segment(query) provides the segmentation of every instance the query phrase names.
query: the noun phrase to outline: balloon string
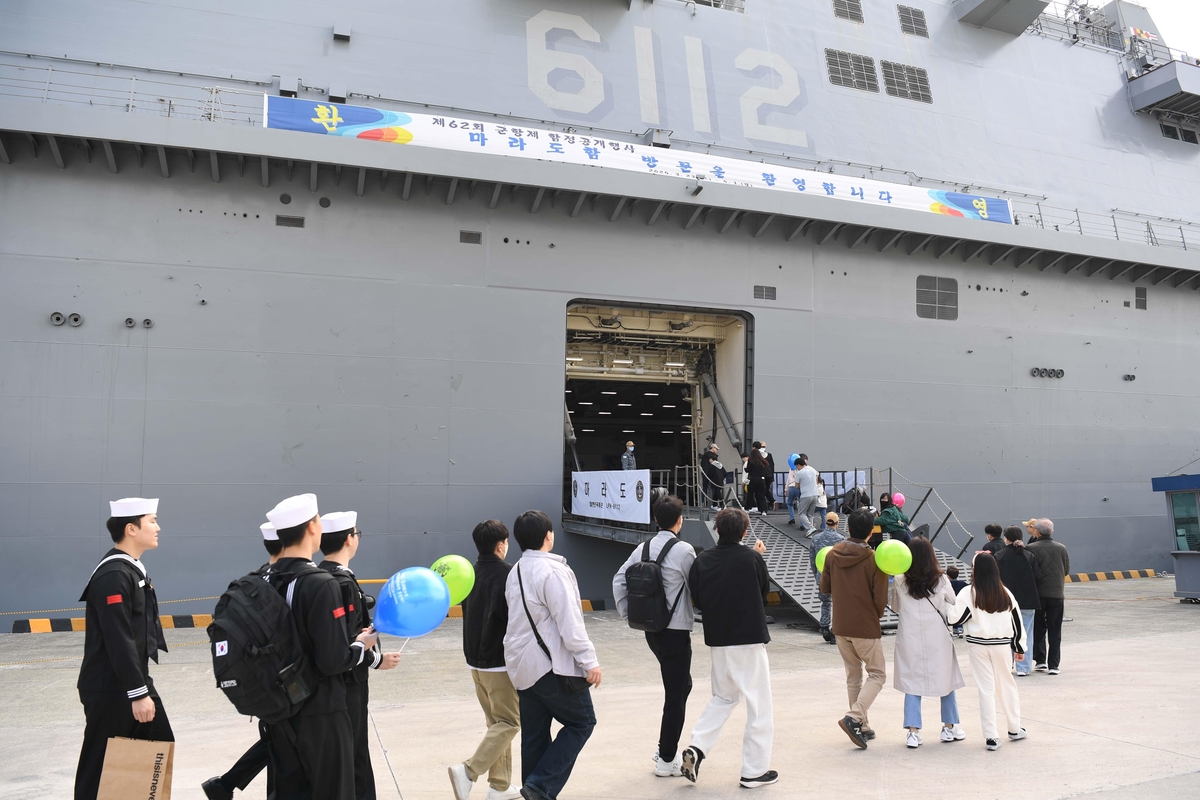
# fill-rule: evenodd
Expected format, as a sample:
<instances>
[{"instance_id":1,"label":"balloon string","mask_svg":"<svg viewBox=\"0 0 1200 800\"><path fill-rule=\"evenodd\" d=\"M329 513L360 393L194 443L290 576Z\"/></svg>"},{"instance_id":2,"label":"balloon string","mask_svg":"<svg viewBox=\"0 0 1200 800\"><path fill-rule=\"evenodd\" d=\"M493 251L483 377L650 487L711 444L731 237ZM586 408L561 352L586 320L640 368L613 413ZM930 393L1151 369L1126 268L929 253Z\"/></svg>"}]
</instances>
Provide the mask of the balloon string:
<instances>
[{"instance_id":1,"label":"balloon string","mask_svg":"<svg viewBox=\"0 0 1200 800\"><path fill-rule=\"evenodd\" d=\"M404 650L408 643L411 639L411 637L407 638L398 652L402 654Z\"/></svg>"}]
</instances>

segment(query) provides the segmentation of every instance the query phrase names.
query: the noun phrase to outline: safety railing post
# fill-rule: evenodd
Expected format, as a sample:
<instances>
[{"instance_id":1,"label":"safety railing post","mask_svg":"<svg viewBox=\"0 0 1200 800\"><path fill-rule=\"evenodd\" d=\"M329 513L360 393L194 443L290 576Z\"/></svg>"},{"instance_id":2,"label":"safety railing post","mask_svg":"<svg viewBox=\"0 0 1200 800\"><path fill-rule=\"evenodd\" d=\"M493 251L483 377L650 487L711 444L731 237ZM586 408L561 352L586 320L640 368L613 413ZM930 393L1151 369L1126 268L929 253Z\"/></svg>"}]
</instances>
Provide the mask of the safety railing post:
<instances>
[{"instance_id":1,"label":"safety railing post","mask_svg":"<svg viewBox=\"0 0 1200 800\"><path fill-rule=\"evenodd\" d=\"M889 466L888 471L889 476L888 487L888 491L889 495L894 494L893 485L893 468Z\"/></svg>"},{"instance_id":2,"label":"safety railing post","mask_svg":"<svg viewBox=\"0 0 1200 800\"><path fill-rule=\"evenodd\" d=\"M1183 246L1184 251L1187 251L1187 244L1185 235L1184 230L1182 226L1179 227L1181 237L1181 241Z\"/></svg>"},{"instance_id":3,"label":"safety railing post","mask_svg":"<svg viewBox=\"0 0 1200 800\"><path fill-rule=\"evenodd\" d=\"M933 488L931 487L918 505L917 509L913 513L910 517L910 525L917 515L920 512L933 491Z\"/></svg>"},{"instance_id":4,"label":"safety railing post","mask_svg":"<svg viewBox=\"0 0 1200 800\"><path fill-rule=\"evenodd\" d=\"M1112 218L1115 238L1119 241L1120 240L1116 217L1113 214Z\"/></svg>"},{"instance_id":5,"label":"safety railing post","mask_svg":"<svg viewBox=\"0 0 1200 800\"><path fill-rule=\"evenodd\" d=\"M48 64L47 69L47 73L43 96L43 103L48 102L48 96L52 80L53 66Z\"/></svg>"},{"instance_id":6,"label":"safety railing post","mask_svg":"<svg viewBox=\"0 0 1200 800\"><path fill-rule=\"evenodd\" d=\"M1083 229L1082 225L1081 216L1079 209L1075 209L1077 221L1077 225L1079 229L1080 234L1083 235Z\"/></svg>"},{"instance_id":7,"label":"safety railing post","mask_svg":"<svg viewBox=\"0 0 1200 800\"><path fill-rule=\"evenodd\" d=\"M941 523L929 540L931 544L937 537L948 522L953 514L952 510L948 508L946 516L943 519Z\"/></svg>"},{"instance_id":8,"label":"safety railing post","mask_svg":"<svg viewBox=\"0 0 1200 800\"><path fill-rule=\"evenodd\" d=\"M131 112L134 106L136 89L136 74L131 77L131 86L129 100L127 106L127 112Z\"/></svg>"},{"instance_id":9,"label":"safety railing post","mask_svg":"<svg viewBox=\"0 0 1200 800\"><path fill-rule=\"evenodd\" d=\"M974 540L975 536L972 534L967 542L959 552L956 557L960 560L963 554L968 548Z\"/></svg>"}]
</instances>

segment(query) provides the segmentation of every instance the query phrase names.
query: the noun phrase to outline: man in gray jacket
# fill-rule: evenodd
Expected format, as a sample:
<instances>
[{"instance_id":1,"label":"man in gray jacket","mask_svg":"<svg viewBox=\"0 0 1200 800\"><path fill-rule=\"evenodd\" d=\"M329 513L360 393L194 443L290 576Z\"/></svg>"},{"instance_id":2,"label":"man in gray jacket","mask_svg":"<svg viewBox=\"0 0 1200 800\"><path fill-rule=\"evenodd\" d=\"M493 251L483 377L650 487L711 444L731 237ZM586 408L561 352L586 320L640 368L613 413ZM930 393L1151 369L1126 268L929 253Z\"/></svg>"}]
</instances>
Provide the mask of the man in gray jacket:
<instances>
[{"instance_id":1,"label":"man in gray jacket","mask_svg":"<svg viewBox=\"0 0 1200 800\"><path fill-rule=\"evenodd\" d=\"M523 555L507 577L505 595L509 611L504 647L505 667L514 686L518 691L522 732L522 796L527 800L555 800L567 782L579 754L597 722L588 688L600 685L602 675L594 647L585 630L577 579L563 557L552 554L554 534L549 516L539 511L526 511L517 518L512 529ZM551 740L551 721L558 721L563 727Z\"/></svg>"},{"instance_id":2,"label":"man in gray jacket","mask_svg":"<svg viewBox=\"0 0 1200 800\"><path fill-rule=\"evenodd\" d=\"M676 540L683 523L683 502L676 496L666 496L654 505L653 514L660 531L649 543L648 559L655 560L670 543L670 547L661 564L662 581L667 601L674 612L666 629L659 632L645 631L646 642L659 662L665 695L657 753L655 757L655 774L660 777L682 776L678 743L683 729L687 699L693 686L690 671L692 655L691 638L694 615L687 577L696 556L691 544ZM626 570L646 556L646 545L639 545L614 576L613 589L617 609L623 619L628 619L628 593L626 583Z\"/></svg>"},{"instance_id":3,"label":"man in gray jacket","mask_svg":"<svg viewBox=\"0 0 1200 800\"><path fill-rule=\"evenodd\" d=\"M1070 573L1069 555L1066 547L1052 538L1054 526L1051 520L1044 518L1035 521L1033 528L1036 534L1026 547L1034 555L1038 564L1037 587L1041 608L1035 612L1033 657L1035 671L1047 672L1051 675L1059 674L1062 625L1064 616L1064 590L1065 576Z\"/></svg>"}]
</instances>

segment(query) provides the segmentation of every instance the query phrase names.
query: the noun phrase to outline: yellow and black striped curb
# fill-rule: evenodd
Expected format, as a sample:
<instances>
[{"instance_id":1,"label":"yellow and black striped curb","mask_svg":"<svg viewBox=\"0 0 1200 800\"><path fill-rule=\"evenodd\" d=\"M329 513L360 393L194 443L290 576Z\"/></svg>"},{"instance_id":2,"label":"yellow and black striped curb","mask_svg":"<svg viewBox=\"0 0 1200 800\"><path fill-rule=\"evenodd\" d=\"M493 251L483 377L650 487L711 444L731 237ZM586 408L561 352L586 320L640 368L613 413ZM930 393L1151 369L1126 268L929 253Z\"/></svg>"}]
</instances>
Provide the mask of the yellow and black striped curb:
<instances>
[{"instance_id":1,"label":"yellow and black striped curb","mask_svg":"<svg viewBox=\"0 0 1200 800\"><path fill-rule=\"evenodd\" d=\"M1154 569L1140 569L1138 570L1112 571L1108 572L1070 574L1064 577L1065 582L1072 583L1092 582L1157 577Z\"/></svg>"},{"instance_id":2,"label":"yellow and black striped curb","mask_svg":"<svg viewBox=\"0 0 1200 800\"><path fill-rule=\"evenodd\" d=\"M86 630L86 620L82 617L74 618L38 618L14 620L11 633L42 633L82 631ZM164 615L160 617L163 629L206 628L212 621L212 614L197 614L195 615ZM581 600L581 607L583 612L601 611L605 610L605 603L601 600ZM447 618L462 618L462 607L457 605L449 609Z\"/></svg>"},{"instance_id":3,"label":"yellow and black striped curb","mask_svg":"<svg viewBox=\"0 0 1200 800\"><path fill-rule=\"evenodd\" d=\"M13 622L12 633L38 633L84 631L86 627L86 620L82 617L75 618L48 618L20 619ZM208 614L199 614L195 615L164 615L159 618L164 629L205 628L212 622L212 616Z\"/></svg>"}]
</instances>

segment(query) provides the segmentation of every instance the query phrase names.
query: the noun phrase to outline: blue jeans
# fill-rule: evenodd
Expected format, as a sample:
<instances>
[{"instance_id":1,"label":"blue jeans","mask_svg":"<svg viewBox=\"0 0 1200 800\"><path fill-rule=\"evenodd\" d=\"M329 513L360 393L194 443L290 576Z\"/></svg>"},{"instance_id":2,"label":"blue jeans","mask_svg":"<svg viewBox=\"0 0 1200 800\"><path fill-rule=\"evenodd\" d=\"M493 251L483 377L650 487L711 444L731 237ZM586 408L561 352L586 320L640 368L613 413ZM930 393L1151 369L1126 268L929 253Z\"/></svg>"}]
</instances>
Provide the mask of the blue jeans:
<instances>
[{"instance_id":1,"label":"blue jeans","mask_svg":"<svg viewBox=\"0 0 1200 800\"><path fill-rule=\"evenodd\" d=\"M1022 609L1021 614L1026 634L1026 650L1024 660L1015 662L1017 674L1030 674L1033 665L1031 641L1035 615L1036 611Z\"/></svg>"},{"instance_id":2,"label":"blue jeans","mask_svg":"<svg viewBox=\"0 0 1200 800\"><path fill-rule=\"evenodd\" d=\"M787 489L786 498L786 503L789 515L789 519L794 522L795 518L795 506L800 497L798 487L792 486Z\"/></svg>"},{"instance_id":3,"label":"blue jeans","mask_svg":"<svg viewBox=\"0 0 1200 800\"><path fill-rule=\"evenodd\" d=\"M916 695L906 694L904 706L904 727L921 729L922 725L921 702L922 698ZM940 699L942 722L948 724L958 724L960 721L955 693L953 691Z\"/></svg>"},{"instance_id":4,"label":"blue jeans","mask_svg":"<svg viewBox=\"0 0 1200 800\"><path fill-rule=\"evenodd\" d=\"M548 672L530 688L519 691L522 734L521 753L523 786L533 791L533 797L555 800L567 782L580 752L591 734L596 722L589 689L571 694L561 689L557 676L552 672ZM563 726L552 741L550 734L552 721L557 721Z\"/></svg>"}]
</instances>

